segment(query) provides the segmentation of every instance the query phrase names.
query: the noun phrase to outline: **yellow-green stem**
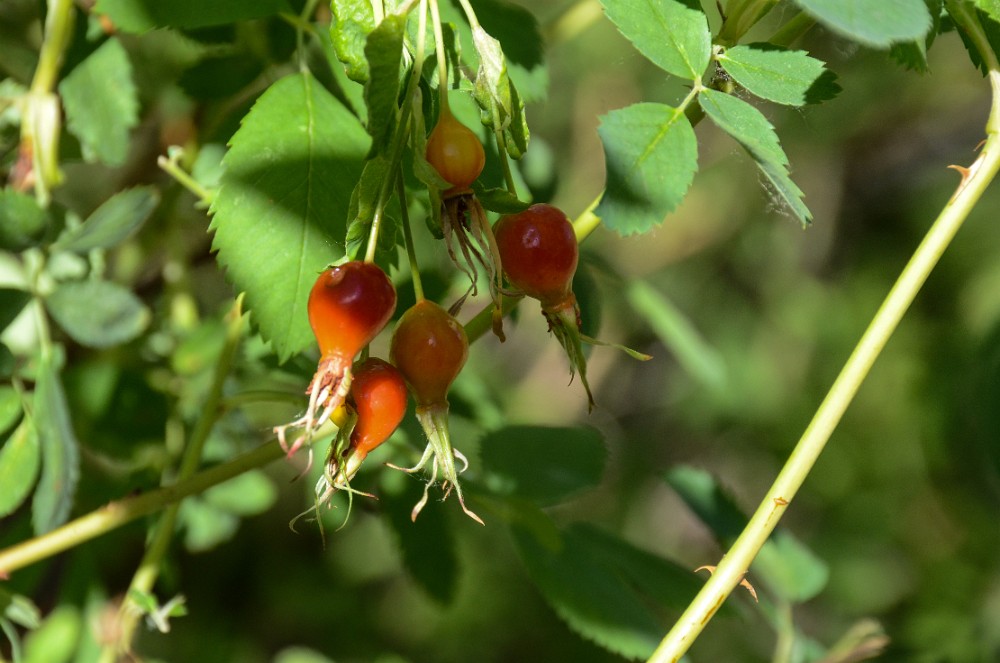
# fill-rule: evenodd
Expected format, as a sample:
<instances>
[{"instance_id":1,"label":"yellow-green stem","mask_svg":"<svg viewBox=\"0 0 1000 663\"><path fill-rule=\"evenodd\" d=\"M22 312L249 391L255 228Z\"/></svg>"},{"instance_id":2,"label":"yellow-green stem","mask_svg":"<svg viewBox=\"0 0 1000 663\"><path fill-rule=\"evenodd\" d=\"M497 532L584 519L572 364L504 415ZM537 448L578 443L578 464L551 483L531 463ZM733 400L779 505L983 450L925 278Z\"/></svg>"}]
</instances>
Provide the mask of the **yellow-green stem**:
<instances>
[{"instance_id":1,"label":"yellow-green stem","mask_svg":"<svg viewBox=\"0 0 1000 663\"><path fill-rule=\"evenodd\" d=\"M437 0L430 0L430 7L432 18L433 29L435 40L439 81L439 94L440 102L439 119L450 113L448 97L448 90L449 86L448 82L447 61L438 4Z\"/></svg>"},{"instance_id":2,"label":"yellow-green stem","mask_svg":"<svg viewBox=\"0 0 1000 663\"><path fill-rule=\"evenodd\" d=\"M984 50L982 54L990 69L989 76L993 96L990 117L987 124L988 137L979 156L963 175L963 179L952 198L946 205L907 264L868 327L776 479L744 530L719 564L712 576L679 619L649 660L653 663L675 663L680 660L717 610L745 575L751 563L798 491L884 346L942 254L1000 168L1000 135L997 131L1000 120L1000 68L991 50ZM977 32L983 45L987 44L977 21L970 19L960 22L977 44Z\"/></svg>"},{"instance_id":3,"label":"yellow-green stem","mask_svg":"<svg viewBox=\"0 0 1000 663\"><path fill-rule=\"evenodd\" d=\"M404 240L413 286L416 301L419 302L425 299L415 251L410 221L407 208L405 186L401 172L397 172L397 189L399 197L401 210L401 223L403 230Z\"/></svg>"}]
</instances>

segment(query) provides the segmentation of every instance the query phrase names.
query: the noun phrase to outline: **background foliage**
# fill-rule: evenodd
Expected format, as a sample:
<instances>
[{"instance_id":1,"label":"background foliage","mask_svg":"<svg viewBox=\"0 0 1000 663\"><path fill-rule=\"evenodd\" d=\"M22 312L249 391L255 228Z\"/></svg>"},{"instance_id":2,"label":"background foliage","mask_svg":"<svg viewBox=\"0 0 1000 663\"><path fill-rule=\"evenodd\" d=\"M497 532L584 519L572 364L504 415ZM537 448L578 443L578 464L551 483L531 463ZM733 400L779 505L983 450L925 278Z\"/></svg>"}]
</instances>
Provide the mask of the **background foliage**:
<instances>
[{"instance_id":1,"label":"background foliage","mask_svg":"<svg viewBox=\"0 0 1000 663\"><path fill-rule=\"evenodd\" d=\"M421 484L380 465L410 460L422 437L412 416L390 446L374 452L356 482L380 500L354 499L351 522L339 531L347 501L326 513L326 547L313 523L286 524L312 504L313 476L291 483L303 464L278 462L186 500L150 609L182 594L187 615L169 619L169 633L142 628L134 645L145 661L607 661L646 657L703 581L690 570L717 561L773 478L886 291L958 180L945 166L973 160L988 106L988 87L953 29L920 43L941 3L886 0L878 20L851 23L861 2L783 1L742 43L767 38L800 8L823 21L801 41L795 77L770 75L773 51L745 45L727 49L724 63L740 92L704 91L696 104L711 122L672 115L705 67L719 20L712 2L604 3L524 2L474 1L484 30L500 40L532 133L517 176L535 200L550 200L575 217L609 183L599 210L607 225L587 240L576 286L590 331L655 356L642 364L609 349L593 349L588 373L599 406L592 414L533 305L522 304L503 344L489 336L477 342L452 394L453 437L471 459L469 499L488 527L469 522L452 503L431 502L415 525L408 518ZM323 7L315 36L295 32L299 2L177 2L169 16L156 1L104 0L77 13L57 87L66 118L58 160L63 179L46 208L9 186L0 193L0 366L7 382L0 390L0 550L116 499L171 479L226 349L226 321L239 283L251 314L202 457L208 466L264 442L271 427L294 416L316 359L302 309L316 269L338 256L363 158L392 128L365 122L374 102L363 60L345 74L336 54L356 47L331 40ZM691 661L821 660L835 643L888 634L885 661L989 661L1000 655L1000 571L996 559L1000 489L1000 291L998 198L986 195L883 354L782 525L750 572L761 603L737 593L691 651ZM0 644L0 656L31 661L92 661L141 558L154 515L18 572L0 586L3 631L21 645ZM30 0L6 0L0 10L0 171L16 179L22 107L10 103L33 83L45 6ZM417 252L429 297L443 301L463 291L443 250L419 227ZM635 141L667 116L669 154L637 166ZM212 210L155 165L175 145L172 160L208 192ZM443 6L473 71L478 64L470 30L455 7ZM687 30L675 48L663 47L645 10ZM393 270L402 312L412 300L405 266ZM477 107L467 95L454 97L455 113L474 125ZM617 194L638 182L652 193L643 204ZM495 151L483 176L493 187L501 178ZM334 2L333 12L352 12L357 3Z\"/></svg>"}]
</instances>

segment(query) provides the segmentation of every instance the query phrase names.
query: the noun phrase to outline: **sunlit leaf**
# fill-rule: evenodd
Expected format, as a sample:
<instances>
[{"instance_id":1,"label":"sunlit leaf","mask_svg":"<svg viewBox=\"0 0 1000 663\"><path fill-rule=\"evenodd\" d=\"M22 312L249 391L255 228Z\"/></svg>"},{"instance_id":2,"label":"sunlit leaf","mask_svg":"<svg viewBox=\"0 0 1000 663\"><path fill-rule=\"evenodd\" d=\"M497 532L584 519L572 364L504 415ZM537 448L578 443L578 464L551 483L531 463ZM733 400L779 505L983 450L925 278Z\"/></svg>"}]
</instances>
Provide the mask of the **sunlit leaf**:
<instances>
[{"instance_id":1,"label":"sunlit leaf","mask_svg":"<svg viewBox=\"0 0 1000 663\"><path fill-rule=\"evenodd\" d=\"M371 0L332 0L331 5L333 17L330 29L333 44L338 58L345 67L349 79L359 83L366 83L369 75L368 61L365 55L365 46L367 37L375 27L375 20Z\"/></svg>"},{"instance_id":2,"label":"sunlit leaf","mask_svg":"<svg viewBox=\"0 0 1000 663\"><path fill-rule=\"evenodd\" d=\"M397 104L404 31L406 26L406 18L395 14L390 14L368 35L364 49L364 53L369 65L369 77L365 83L364 92L368 121L367 129L372 138L371 155L387 153L396 126Z\"/></svg>"},{"instance_id":3,"label":"sunlit leaf","mask_svg":"<svg viewBox=\"0 0 1000 663\"><path fill-rule=\"evenodd\" d=\"M608 17L617 26L619 30L644 56L669 73L690 80L699 80L707 68L711 52L711 37L706 16L696 0L600 0Z\"/></svg>"},{"instance_id":4,"label":"sunlit leaf","mask_svg":"<svg viewBox=\"0 0 1000 663\"><path fill-rule=\"evenodd\" d=\"M773 127L760 111L741 99L713 90L705 90L698 96L701 106L712 121L741 144L755 161L788 207L803 225L812 221L812 214L802 201L803 193L788 176L788 160L781 146Z\"/></svg>"},{"instance_id":5,"label":"sunlit leaf","mask_svg":"<svg viewBox=\"0 0 1000 663\"><path fill-rule=\"evenodd\" d=\"M606 192L595 212L607 227L623 235L647 232L661 223L666 215L675 209L686 193L697 169L697 141L691 125L683 112L666 105L650 103L639 103L610 113L602 117L598 130L604 147L607 170Z\"/></svg>"},{"instance_id":6,"label":"sunlit leaf","mask_svg":"<svg viewBox=\"0 0 1000 663\"><path fill-rule=\"evenodd\" d=\"M811 99L810 91L821 82L826 70L823 62L809 56L803 51L794 51L777 48L769 45L754 44L736 46L725 51L719 59L728 74L741 85L756 96L778 103L799 106L817 100L814 94Z\"/></svg>"},{"instance_id":7,"label":"sunlit leaf","mask_svg":"<svg viewBox=\"0 0 1000 663\"><path fill-rule=\"evenodd\" d=\"M306 313L307 296L320 270L342 255L348 204L369 145L369 137L357 119L306 72L282 78L260 97L233 138L224 162L226 169L222 185L212 205L215 250L237 290L246 292L246 303L263 337L272 343L281 361L304 348L313 340Z\"/></svg>"}]
</instances>

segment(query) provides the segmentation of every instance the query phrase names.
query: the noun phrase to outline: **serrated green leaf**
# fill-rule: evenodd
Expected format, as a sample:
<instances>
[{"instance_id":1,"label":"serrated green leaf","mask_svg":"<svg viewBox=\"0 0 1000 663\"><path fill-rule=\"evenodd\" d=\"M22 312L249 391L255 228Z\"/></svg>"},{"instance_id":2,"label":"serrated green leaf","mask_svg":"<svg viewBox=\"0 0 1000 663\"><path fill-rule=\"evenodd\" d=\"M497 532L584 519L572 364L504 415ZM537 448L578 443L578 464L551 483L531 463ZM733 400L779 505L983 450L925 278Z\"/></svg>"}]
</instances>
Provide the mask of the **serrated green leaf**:
<instances>
[{"instance_id":1,"label":"serrated green leaf","mask_svg":"<svg viewBox=\"0 0 1000 663\"><path fill-rule=\"evenodd\" d=\"M34 418L42 456L42 470L32 504L32 521L36 535L41 535L63 524L68 519L80 474L79 445L73 429L70 413L61 381L61 362L54 356L56 352L46 352L39 363L34 398Z\"/></svg>"},{"instance_id":2,"label":"serrated green leaf","mask_svg":"<svg viewBox=\"0 0 1000 663\"><path fill-rule=\"evenodd\" d=\"M992 19L995 21L1000 22L1000 0L973 0L976 7L987 14Z\"/></svg>"},{"instance_id":3,"label":"serrated green leaf","mask_svg":"<svg viewBox=\"0 0 1000 663\"><path fill-rule=\"evenodd\" d=\"M735 97L715 90L704 90L699 96L699 103L710 119L719 127L739 142L748 152L774 187L781 198L803 225L810 223L813 216L802 202L803 193L788 176L788 161L772 125L755 107Z\"/></svg>"},{"instance_id":4,"label":"serrated green leaf","mask_svg":"<svg viewBox=\"0 0 1000 663\"><path fill-rule=\"evenodd\" d=\"M778 529L766 542L751 567L751 572L764 581L772 591L791 602L804 602L817 595L825 586L829 576L828 565L786 530ZM692 467L679 466L667 473L666 479L698 517L710 527L723 546L730 546L749 520L709 473Z\"/></svg>"},{"instance_id":5,"label":"serrated green leaf","mask_svg":"<svg viewBox=\"0 0 1000 663\"><path fill-rule=\"evenodd\" d=\"M267 511L274 503L278 495L274 482L264 473L260 471L254 470L242 474L226 482L213 487L208 490L202 495L202 499L208 504L218 509L243 517L256 515Z\"/></svg>"},{"instance_id":6,"label":"serrated green leaf","mask_svg":"<svg viewBox=\"0 0 1000 663\"><path fill-rule=\"evenodd\" d=\"M32 418L25 417L19 426L0 448L0 518L8 515L18 508L28 496L38 477L41 461L38 437Z\"/></svg>"},{"instance_id":7,"label":"serrated green leaf","mask_svg":"<svg viewBox=\"0 0 1000 663\"><path fill-rule=\"evenodd\" d=\"M24 308L32 299L31 294L23 290L7 288L0 288L0 332L4 331L18 316Z\"/></svg>"},{"instance_id":8,"label":"serrated green leaf","mask_svg":"<svg viewBox=\"0 0 1000 663\"><path fill-rule=\"evenodd\" d=\"M128 155L130 132L137 124L139 105L136 87L132 79L132 66L126 51L117 38L110 38L64 78L58 86L67 120L67 127L80 141L84 158L88 161L100 161L111 166L123 165Z\"/></svg>"},{"instance_id":9,"label":"serrated green leaf","mask_svg":"<svg viewBox=\"0 0 1000 663\"><path fill-rule=\"evenodd\" d=\"M905 67L921 73L926 73L929 69L927 59L927 53L934 41L940 29L941 13L943 6L943 0L924 0L932 20L932 24L925 38L913 41L893 44L890 49L890 56ZM987 0L987 2L996 2L1000 8L1000 0Z\"/></svg>"},{"instance_id":10,"label":"serrated green leaf","mask_svg":"<svg viewBox=\"0 0 1000 663\"><path fill-rule=\"evenodd\" d=\"M132 292L117 284L107 281L87 280L83 281L61 283L45 300L46 308L58 324L77 342L92 348L106 348L133 340L145 330L151 319L150 311Z\"/></svg>"},{"instance_id":11,"label":"serrated green leaf","mask_svg":"<svg viewBox=\"0 0 1000 663\"><path fill-rule=\"evenodd\" d=\"M602 437L597 430L589 428L564 428L533 426L509 426L487 434L481 441L481 456L484 469L487 473L486 484L495 494L525 498L543 505L549 505L564 501L575 494L598 484L602 476L606 454Z\"/></svg>"},{"instance_id":12,"label":"serrated green leaf","mask_svg":"<svg viewBox=\"0 0 1000 663\"><path fill-rule=\"evenodd\" d=\"M82 623L78 610L71 605L62 605L53 610L36 630L26 635L24 645L24 663L68 663L75 652L82 628Z\"/></svg>"},{"instance_id":13,"label":"serrated green leaf","mask_svg":"<svg viewBox=\"0 0 1000 663\"><path fill-rule=\"evenodd\" d=\"M387 153L396 125L398 90L406 20L405 16L390 14L368 35L364 49L364 53L369 66L369 76L364 88L364 96L368 120L367 130L373 139L369 156Z\"/></svg>"},{"instance_id":14,"label":"serrated green leaf","mask_svg":"<svg viewBox=\"0 0 1000 663\"><path fill-rule=\"evenodd\" d=\"M362 161L369 147L369 137L357 119L306 72L276 81L257 101L232 140L222 185L212 205L213 246L237 290L246 292L246 302L263 337L272 343L281 361L313 342L306 311L309 291L322 268L341 256L350 194L361 173Z\"/></svg>"},{"instance_id":15,"label":"serrated green leaf","mask_svg":"<svg viewBox=\"0 0 1000 663\"><path fill-rule=\"evenodd\" d=\"M0 189L0 249L19 252L40 244L51 222L47 211L41 208L34 197L12 189Z\"/></svg>"},{"instance_id":16,"label":"serrated green leaf","mask_svg":"<svg viewBox=\"0 0 1000 663\"><path fill-rule=\"evenodd\" d=\"M794 0L802 9L833 31L865 45L877 48L887 48L894 43L923 39L931 27L931 17L923 0L811 0Z\"/></svg>"},{"instance_id":17,"label":"serrated green leaf","mask_svg":"<svg viewBox=\"0 0 1000 663\"><path fill-rule=\"evenodd\" d=\"M646 232L658 225L682 200L692 181L697 168L697 143L693 128L683 112L663 104L639 103L610 113L602 117L598 131L604 147L607 174L606 191L596 212L606 226L622 235Z\"/></svg>"},{"instance_id":18,"label":"serrated green leaf","mask_svg":"<svg viewBox=\"0 0 1000 663\"><path fill-rule=\"evenodd\" d=\"M141 186L119 192L110 198L91 214L84 223L64 233L54 245L54 249L84 253L96 248L110 248L122 242L140 227L149 217L158 204L160 197L158 191L150 186Z\"/></svg>"},{"instance_id":19,"label":"serrated green leaf","mask_svg":"<svg viewBox=\"0 0 1000 663\"><path fill-rule=\"evenodd\" d=\"M696 0L600 0L606 14L624 36L648 59L669 73L690 80L699 80L708 66L711 53L711 38L707 18Z\"/></svg>"},{"instance_id":20,"label":"serrated green leaf","mask_svg":"<svg viewBox=\"0 0 1000 663\"><path fill-rule=\"evenodd\" d=\"M449 604L455 596L458 577L458 561L456 556L454 535L446 520L447 510L440 508L425 508L421 513L417 527L411 519L412 506L422 497L422 486L418 482L407 481L402 483L402 490L399 494L383 495L380 505L398 539L404 565L411 576L436 600L443 604Z\"/></svg>"},{"instance_id":21,"label":"serrated green leaf","mask_svg":"<svg viewBox=\"0 0 1000 663\"><path fill-rule=\"evenodd\" d=\"M374 12L370 0L333 0L331 6L333 17L330 32L337 57L345 67L348 77L355 82L364 83L368 80L369 72L368 61L365 55L365 48L367 37L375 28Z\"/></svg>"},{"instance_id":22,"label":"serrated green leaf","mask_svg":"<svg viewBox=\"0 0 1000 663\"><path fill-rule=\"evenodd\" d=\"M286 0L214 0L210 3L199 0L171 0L167 2L160 0L98 0L94 12L107 15L118 30L140 33L162 27L195 28L224 24L276 15L283 12L291 13L292 9Z\"/></svg>"},{"instance_id":23,"label":"serrated green leaf","mask_svg":"<svg viewBox=\"0 0 1000 663\"><path fill-rule=\"evenodd\" d=\"M704 583L690 569L641 549L616 536L589 523L575 523L568 530L572 539L584 541L593 554L605 564L613 568L637 590L664 607L678 612L683 611L701 588Z\"/></svg>"},{"instance_id":24,"label":"serrated green leaf","mask_svg":"<svg viewBox=\"0 0 1000 663\"><path fill-rule=\"evenodd\" d=\"M718 59L728 74L741 85L756 96L781 104L800 106L810 102L810 89L818 83L826 70L823 62L809 56L803 51L791 51L765 44L738 45L725 51Z\"/></svg>"},{"instance_id":25,"label":"serrated green leaf","mask_svg":"<svg viewBox=\"0 0 1000 663\"><path fill-rule=\"evenodd\" d=\"M646 602L624 580L605 555L594 551L586 539L571 532L563 532L560 540L553 542L542 541L532 532L518 525L511 525L512 535L528 574L556 612L574 631L604 648L627 658L645 659L653 652L666 627L651 611Z\"/></svg>"}]
</instances>

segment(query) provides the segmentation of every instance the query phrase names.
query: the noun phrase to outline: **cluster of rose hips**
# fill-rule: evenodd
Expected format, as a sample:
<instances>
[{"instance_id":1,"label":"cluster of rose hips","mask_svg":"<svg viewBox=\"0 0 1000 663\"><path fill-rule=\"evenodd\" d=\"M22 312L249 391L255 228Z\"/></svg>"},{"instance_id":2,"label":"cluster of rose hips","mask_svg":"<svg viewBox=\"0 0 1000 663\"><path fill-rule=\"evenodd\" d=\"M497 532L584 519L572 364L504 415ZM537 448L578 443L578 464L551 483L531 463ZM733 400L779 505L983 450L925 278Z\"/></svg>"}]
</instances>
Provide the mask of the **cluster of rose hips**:
<instances>
[{"instance_id":1,"label":"cluster of rose hips","mask_svg":"<svg viewBox=\"0 0 1000 663\"><path fill-rule=\"evenodd\" d=\"M305 415L274 430L289 456L310 439L317 428L332 419L340 429L330 448L316 495L322 504L337 490L356 492L349 485L365 457L392 434L405 414L408 392L416 402L416 414L429 442L416 465L399 469L409 473L427 472L423 497L412 510L414 520L427 502L429 488L440 481L446 498L454 490L465 513L482 525L482 520L466 506L458 475L469 466L465 457L452 446L448 426L448 390L466 362L470 345L465 330L452 313L418 293L417 302L401 316L391 336L390 363L368 356L355 365L355 360L391 319L396 307L396 292L387 274L371 260L352 260L321 272L310 294L307 312L322 355L308 390L309 404ZM594 402L586 378L586 365L581 348L580 315L571 284L578 264L578 244L572 225L564 213L551 205L535 204L518 213L502 216L493 227L470 187L485 166L485 152L477 136L451 114L445 102L427 142L425 158L451 187L441 191L443 236L450 256L471 279L470 292L474 293L478 264L487 271L494 305L494 331L502 342L501 294L525 295L539 300L550 329L568 353L572 374L579 373L591 406ZM298 428L297 438L289 445L286 432Z\"/></svg>"}]
</instances>

